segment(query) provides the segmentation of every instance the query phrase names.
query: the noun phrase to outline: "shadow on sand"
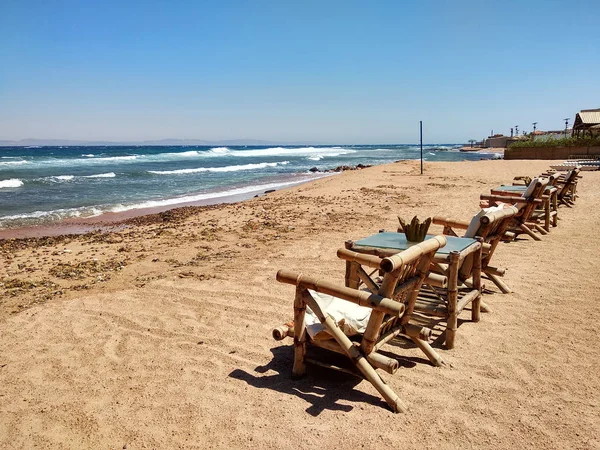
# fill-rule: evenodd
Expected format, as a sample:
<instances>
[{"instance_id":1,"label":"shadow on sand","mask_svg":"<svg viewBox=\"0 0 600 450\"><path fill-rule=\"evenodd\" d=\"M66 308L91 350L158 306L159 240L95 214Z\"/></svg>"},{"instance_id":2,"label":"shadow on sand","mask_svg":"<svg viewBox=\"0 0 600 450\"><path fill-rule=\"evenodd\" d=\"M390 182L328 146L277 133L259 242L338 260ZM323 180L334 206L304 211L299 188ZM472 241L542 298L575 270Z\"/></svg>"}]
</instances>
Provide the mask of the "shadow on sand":
<instances>
[{"instance_id":1,"label":"shadow on sand","mask_svg":"<svg viewBox=\"0 0 600 450\"><path fill-rule=\"evenodd\" d=\"M274 358L266 365L254 368L256 375L237 368L228 375L235 379L241 380L256 388L273 390L301 398L311 405L305 411L313 416L318 416L323 410L338 410L347 412L352 410L354 406L338 403L341 401L355 403L361 402L386 408L385 402L377 396L368 394L355 389L362 379L351 375L311 365L307 366L307 375L297 380L292 379L291 372L293 357L293 346L279 346L271 349ZM260 375L270 371L277 372L272 375Z\"/></svg>"},{"instance_id":2,"label":"shadow on sand","mask_svg":"<svg viewBox=\"0 0 600 450\"><path fill-rule=\"evenodd\" d=\"M313 416L317 416L324 410L338 410L347 412L352 410L353 406L340 403L340 401L354 403L366 403L388 409L387 404L379 397L359 391L355 387L364 380L359 377L309 364L307 368L307 375L297 380L293 379L291 375L293 360L293 346L279 346L271 349L274 358L266 365L254 368L255 374L239 369L235 370L228 375L233 378L244 381L255 388L268 389L299 397L311 404L305 411ZM381 352L387 356L398 359L401 367L411 368L419 364L430 364L426 358L400 357L394 353ZM336 362L343 366L346 357ZM277 373L270 375L261 375L271 371Z\"/></svg>"}]
</instances>

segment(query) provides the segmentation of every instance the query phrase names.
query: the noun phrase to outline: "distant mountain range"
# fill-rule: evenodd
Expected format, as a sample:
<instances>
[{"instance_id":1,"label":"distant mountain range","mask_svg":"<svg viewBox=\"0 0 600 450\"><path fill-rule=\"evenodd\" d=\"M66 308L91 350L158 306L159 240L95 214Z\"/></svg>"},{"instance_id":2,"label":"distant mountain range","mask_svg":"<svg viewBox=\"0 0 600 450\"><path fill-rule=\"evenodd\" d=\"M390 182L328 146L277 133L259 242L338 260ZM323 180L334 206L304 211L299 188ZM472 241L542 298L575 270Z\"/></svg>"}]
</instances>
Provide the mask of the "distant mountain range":
<instances>
[{"instance_id":1,"label":"distant mountain range","mask_svg":"<svg viewBox=\"0 0 600 450\"><path fill-rule=\"evenodd\" d=\"M0 146L239 146L248 145L253 146L276 145L316 145L315 143L307 142L283 143L263 140L247 139L240 139L213 141L197 139L171 139L136 141L95 141L75 140L53 139L23 139L18 141L0 140Z\"/></svg>"}]
</instances>

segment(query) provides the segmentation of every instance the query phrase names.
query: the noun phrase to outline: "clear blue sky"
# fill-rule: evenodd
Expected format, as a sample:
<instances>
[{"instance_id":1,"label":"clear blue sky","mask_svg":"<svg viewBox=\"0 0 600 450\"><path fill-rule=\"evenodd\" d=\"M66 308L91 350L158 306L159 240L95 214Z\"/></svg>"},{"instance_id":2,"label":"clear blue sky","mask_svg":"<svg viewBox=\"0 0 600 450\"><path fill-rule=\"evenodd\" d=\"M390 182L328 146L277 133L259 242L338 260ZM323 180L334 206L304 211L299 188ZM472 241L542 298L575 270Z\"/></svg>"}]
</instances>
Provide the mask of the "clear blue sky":
<instances>
[{"instance_id":1,"label":"clear blue sky","mask_svg":"<svg viewBox=\"0 0 600 450\"><path fill-rule=\"evenodd\" d=\"M172 138L225 139L247 138L280 141L314 141L326 143L402 143L418 141L418 120L424 120L426 142L463 142L495 132L509 133L512 125L530 131L535 120L539 129L558 129L580 109L600 107L600 6L597 1L474 1L452 2L354 1L200 1L54 1L0 0L0 139L45 138L123 140Z\"/></svg>"}]
</instances>

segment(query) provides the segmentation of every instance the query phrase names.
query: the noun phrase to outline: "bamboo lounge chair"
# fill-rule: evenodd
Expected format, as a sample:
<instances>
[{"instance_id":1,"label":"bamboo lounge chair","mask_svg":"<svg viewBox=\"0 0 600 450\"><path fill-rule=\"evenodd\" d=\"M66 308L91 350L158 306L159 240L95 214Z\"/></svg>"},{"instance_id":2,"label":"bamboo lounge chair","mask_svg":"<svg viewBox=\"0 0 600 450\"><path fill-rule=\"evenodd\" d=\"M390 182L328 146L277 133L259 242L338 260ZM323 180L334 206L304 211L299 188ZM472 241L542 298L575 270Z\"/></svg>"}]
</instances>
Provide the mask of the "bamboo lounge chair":
<instances>
[{"instance_id":1,"label":"bamboo lounge chair","mask_svg":"<svg viewBox=\"0 0 600 450\"><path fill-rule=\"evenodd\" d=\"M545 201L541 205L537 205L531 213L529 221L538 224L542 229L534 228L542 234L549 234L551 227L558 226L558 195L559 189L554 185L558 182L559 174L550 174L548 177L548 183L544 189L542 197ZM491 195L499 195L503 196L518 195L522 194L527 191L528 186L531 182L531 178L523 185L523 178L529 177L516 177L512 185L502 185L491 190Z\"/></svg>"},{"instance_id":2,"label":"bamboo lounge chair","mask_svg":"<svg viewBox=\"0 0 600 450\"><path fill-rule=\"evenodd\" d=\"M552 174L559 176L554 184L559 188L558 197L558 204L570 207L575 203L578 197L577 190L578 181L583 177L580 175L581 167L575 167L565 173L559 173L555 171ZM547 176L551 175L550 171L543 175Z\"/></svg>"},{"instance_id":3,"label":"bamboo lounge chair","mask_svg":"<svg viewBox=\"0 0 600 450\"><path fill-rule=\"evenodd\" d=\"M376 256L360 254L343 249L338 250L344 257L383 272L383 280L376 294L348 287L339 286L330 282L283 270L277 273L277 281L296 285L294 305L294 321L273 330L273 337L279 341L289 335L294 337L294 360L292 373L295 378L305 375L307 362L330 368L347 371L320 360L307 356L307 348L316 347L347 356L361 375L375 387L395 413L406 411L406 406L377 373L374 369L379 368L391 374L395 373L399 367L398 361L377 352L383 345L401 333L414 341L431 360L441 365L441 359L427 342L432 330L409 323L420 288L427 274L430 263L436 251L446 243L446 237L437 236L397 254L382 259ZM351 313L340 319L339 310L346 310L345 305L352 307Z\"/></svg>"},{"instance_id":4,"label":"bamboo lounge chair","mask_svg":"<svg viewBox=\"0 0 600 450\"><path fill-rule=\"evenodd\" d=\"M535 240L540 242L541 238L533 231L535 230L542 234L547 234L546 230L540 226L541 219L538 214L534 213L537 206L544 206L549 208L550 196L544 196L545 189L549 181L548 178L534 178L521 196L509 195L494 195L480 194L481 208L496 206L500 203L508 204L513 203L518 210L518 212L513 218L505 235L511 239L515 238L521 234L527 234Z\"/></svg>"},{"instance_id":5,"label":"bamboo lounge chair","mask_svg":"<svg viewBox=\"0 0 600 450\"><path fill-rule=\"evenodd\" d=\"M518 212L517 208L513 206L503 206L505 207L483 209L473 217L470 223L441 217L437 216L433 218L433 223L439 225L443 225L443 234L449 236L458 236L456 229L465 230L463 236L472 238L477 237L482 239L483 244L482 253L481 270L485 277L492 281L504 294L510 293L511 289L499 278L504 276L506 270L491 266L490 262L499 243L503 238L507 229L514 217ZM469 274L466 265L458 275L462 278ZM460 280L465 282L468 280Z\"/></svg>"},{"instance_id":6,"label":"bamboo lounge chair","mask_svg":"<svg viewBox=\"0 0 600 450\"><path fill-rule=\"evenodd\" d=\"M580 169L576 168L567 173L564 178L558 179L557 184L559 188L558 196L558 200L559 204L564 205L570 208L575 202L578 196L576 191L578 182Z\"/></svg>"}]
</instances>

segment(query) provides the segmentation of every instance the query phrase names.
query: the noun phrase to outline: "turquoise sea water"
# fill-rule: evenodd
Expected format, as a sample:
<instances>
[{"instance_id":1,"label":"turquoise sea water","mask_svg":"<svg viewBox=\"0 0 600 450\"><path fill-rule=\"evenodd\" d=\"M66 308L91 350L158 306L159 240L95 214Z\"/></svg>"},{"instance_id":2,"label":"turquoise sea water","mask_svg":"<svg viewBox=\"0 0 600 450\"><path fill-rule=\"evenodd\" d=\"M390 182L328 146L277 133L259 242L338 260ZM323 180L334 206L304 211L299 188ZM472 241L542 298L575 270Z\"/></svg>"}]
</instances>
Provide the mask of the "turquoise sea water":
<instances>
[{"instance_id":1,"label":"turquoise sea water","mask_svg":"<svg viewBox=\"0 0 600 450\"><path fill-rule=\"evenodd\" d=\"M381 164L404 159L419 159L420 151L417 145L362 145L358 146L246 146L224 147L191 146L163 147L124 146L112 147L0 147L0 229L52 223L66 218L95 216L107 212L117 212L156 206L177 206L205 200L216 204L224 197L232 195L251 195L257 192L291 185L323 176L323 173L310 173L309 168L331 169L341 165ZM425 161L456 161L495 158L494 154L459 153L453 144L423 146Z\"/></svg>"}]
</instances>

